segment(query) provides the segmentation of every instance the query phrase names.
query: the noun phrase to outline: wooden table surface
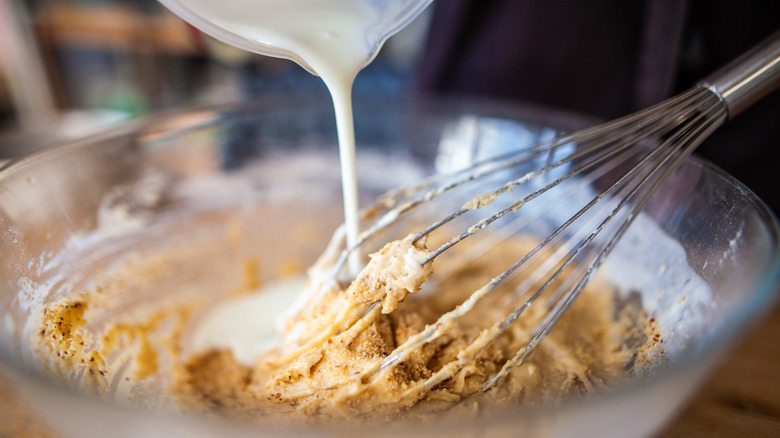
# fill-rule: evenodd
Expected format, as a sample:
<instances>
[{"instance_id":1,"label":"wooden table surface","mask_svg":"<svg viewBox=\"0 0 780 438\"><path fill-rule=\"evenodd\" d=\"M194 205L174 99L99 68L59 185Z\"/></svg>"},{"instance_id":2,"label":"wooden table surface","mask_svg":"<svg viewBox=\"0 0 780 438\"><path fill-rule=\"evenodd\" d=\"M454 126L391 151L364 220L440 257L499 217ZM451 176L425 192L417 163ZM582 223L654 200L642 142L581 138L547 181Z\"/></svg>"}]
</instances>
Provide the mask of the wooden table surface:
<instances>
[{"instance_id":1,"label":"wooden table surface","mask_svg":"<svg viewBox=\"0 0 780 438\"><path fill-rule=\"evenodd\" d=\"M776 305L772 313L741 342L717 367L707 382L694 396L690 403L668 427L657 436L665 438L702 437L780 438L780 306Z\"/></svg>"},{"instance_id":2,"label":"wooden table surface","mask_svg":"<svg viewBox=\"0 0 780 438\"><path fill-rule=\"evenodd\" d=\"M745 438L780 438L780 306L775 306L773 312L741 342L715 370L712 376L694 396L689 404L670 425L658 434L658 438L734 437ZM57 434L41 422L35 414L15 400L14 392L4 378L0 377L0 438L13 437L56 438Z\"/></svg>"}]
</instances>

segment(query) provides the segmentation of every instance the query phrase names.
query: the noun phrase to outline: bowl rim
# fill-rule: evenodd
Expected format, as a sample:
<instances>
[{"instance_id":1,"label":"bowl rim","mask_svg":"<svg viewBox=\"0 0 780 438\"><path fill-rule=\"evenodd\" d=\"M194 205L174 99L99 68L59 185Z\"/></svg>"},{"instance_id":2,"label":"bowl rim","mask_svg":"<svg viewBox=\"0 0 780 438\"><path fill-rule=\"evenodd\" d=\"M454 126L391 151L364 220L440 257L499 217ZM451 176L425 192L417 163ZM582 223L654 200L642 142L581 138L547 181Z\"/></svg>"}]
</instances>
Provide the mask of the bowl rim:
<instances>
[{"instance_id":1,"label":"bowl rim","mask_svg":"<svg viewBox=\"0 0 780 438\"><path fill-rule=\"evenodd\" d=\"M763 222L774 241L775 253L766 265L767 276L748 296L743 305L730 314L723 324L717 327L713 337L722 341L717 344L708 345L701 351L686 355L662 374L655 374L645 379L633 381L616 389L589 396L583 400L577 397L564 401L560 406L543 408L551 414L580 408L592 402L603 403L639 392L645 388L684 375L702 363L718 357L725 353L726 345L741 337L761 321L772 309L780 298L780 224L776 215L752 190L711 162L694 154L686 158L685 162L699 167L704 171L717 176L743 193L756 212L763 216ZM42 160L48 160L93 143L131 134L165 120L200 111L212 111L219 115L226 111L256 111L275 108L281 102L292 106L312 99L269 99L261 101L243 101L213 104L203 104L174 109L124 122L88 136L52 144L25 156L13 159L0 166L0 181ZM423 109L452 108L453 104L460 108L467 108L478 116L483 116L482 110L486 108L492 113L510 120L534 124L548 116L552 119L569 120L584 127L598 123L598 119L568 112L520 103L463 97L440 99L416 98L404 101L401 105L434 105ZM13 379L29 380L48 391L54 391L99 409L128 412L127 405L107 403L97 397L73 391L63 384L53 381L32 367L24 365L22 360L0 354L0 370ZM486 415L485 420L507 418L511 407ZM183 416L152 412L156 416L162 416L164 421L180 421ZM148 410L131 405L129 411L141 416L151 415ZM510 413L513 419L530 418L539 412L520 414L515 410ZM187 128L196 129L210 125L211 122ZM524 119L528 114L536 114L535 120ZM198 415L185 413L183 418L194 418ZM329 104L326 99L317 104Z\"/></svg>"}]
</instances>

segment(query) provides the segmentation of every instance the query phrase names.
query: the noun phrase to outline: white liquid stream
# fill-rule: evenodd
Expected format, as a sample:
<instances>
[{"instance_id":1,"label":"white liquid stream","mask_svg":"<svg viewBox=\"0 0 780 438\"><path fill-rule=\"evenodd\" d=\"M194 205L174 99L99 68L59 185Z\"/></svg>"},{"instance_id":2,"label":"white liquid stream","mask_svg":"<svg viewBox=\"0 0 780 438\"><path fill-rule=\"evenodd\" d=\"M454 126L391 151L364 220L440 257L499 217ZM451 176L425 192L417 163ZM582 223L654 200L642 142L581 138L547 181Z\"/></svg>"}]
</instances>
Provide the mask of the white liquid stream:
<instances>
[{"instance_id":1,"label":"white liquid stream","mask_svg":"<svg viewBox=\"0 0 780 438\"><path fill-rule=\"evenodd\" d=\"M352 86L357 74L372 56L367 36L369 30L381 17L378 9L371 2L346 0L186 0L187 6L198 14L233 33L266 46L278 47L295 54L321 77L331 93L336 118L341 166L346 236L347 246L353 246L359 235L359 214L352 101ZM193 332L192 347L195 351L203 351L213 348L230 348L239 361L251 365L257 357L270 347L275 334L275 321L262 317L277 312L281 315L295 294L289 285L267 287L255 296L217 306L203 318ZM354 276L362 268L359 251L354 251L348 262L349 273Z\"/></svg>"},{"instance_id":2,"label":"white liquid stream","mask_svg":"<svg viewBox=\"0 0 780 438\"><path fill-rule=\"evenodd\" d=\"M380 11L370 1L337 0L186 0L187 6L198 14L221 27L250 41L257 41L260 45L281 48L296 55L321 77L331 93L336 117L341 164L345 224L347 232L347 245L351 246L357 241L359 232L359 213L355 157L355 145L352 104L352 86L357 74L373 55L367 37L370 30L380 19ZM356 275L361 266L360 254L355 250L348 261L348 268L351 275Z\"/></svg>"}]
</instances>

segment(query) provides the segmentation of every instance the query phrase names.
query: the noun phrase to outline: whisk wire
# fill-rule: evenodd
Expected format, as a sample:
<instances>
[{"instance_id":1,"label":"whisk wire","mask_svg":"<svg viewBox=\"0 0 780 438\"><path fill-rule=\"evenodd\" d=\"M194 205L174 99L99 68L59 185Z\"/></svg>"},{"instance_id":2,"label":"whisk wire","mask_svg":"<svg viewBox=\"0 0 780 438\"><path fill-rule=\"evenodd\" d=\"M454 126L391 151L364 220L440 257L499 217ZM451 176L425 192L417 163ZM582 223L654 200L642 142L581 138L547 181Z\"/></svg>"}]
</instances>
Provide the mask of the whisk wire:
<instances>
[{"instance_id":1,"label":"whisk wire","mask_svg":"<svg viewBox=\"0 0 780 438\"><path fill-rule=\"evenodd\" d=\"M396 190L387 193L376 203L364 211L371 212L383 208L388 211L370 227L360 235L355 243L343 251L334 267L334 276L341 272L350 254L363 245L366 240L396 221L401 216L453 189L478 180L502 170L531 162L535 158L546 155L549 161L560 147L574 144L579 145L575 152L564 158L533 171L527 172L519 178L494 191L496 197L501 194L551 171L597 151L608 148L617 141L620 149L630 147L630 143L623 141L628 134L637 140L646 138L654 133L652 127L665 117L669 117L662 109L686 103L689 108L696 108L700 99L708 97L709 90L695 88L644 111L618 119L610 123L555 138L523 150L476 162L471 167L459 170L449 174L437 175L409 188ZM415 242L445 224L474 209L465 206L430 226L416 236ZM523 202L514 204L512 209L517 209L524 204L583 171L599 163L595 162L581 168L547 186ZM431 186L435 188L426 191L417 198L397 205L405 195L422 191ZM453 245L474 233L466 232L458 239L453 239L447 246L436 251L438 255ZM509 212L507 211L486 223L475 224L474 232L483 228ZM446 184L436 186L436 184L460 175L465 175ZM597 140L591 145L589 140Z\"/></svg>"},{"instance_id":2,"label":"whisk wire","mask_svg":"<svg viewBox=\"0 0 780 438\"><path fill-rule=\"evenodd\" d=\"M651 150L649 154L605 190L598 194L584 207L572 216L534 248L518 260L509 268L494 278L454 309L441 316L436 322L410 338L394 352L382 361L381 365L374 369L369 368L365 374L372 374L378 370L384 369L407 358L410 352L433 340L445 332L455 319L470 311L478 302L487 296L512 273L554 242L574 223L636 173L646 168L649 161L665 152L664 146L674 143L678 138L673 136L665 140L663 144ZM669 160L671 155L665 155L664 159L625 197L611 215L594 231L590 233L584 242L580 242L569 254L563 264L543 286L520 308L520 312L507 320L505 326L516 320L520 313L531 305L568 266L572 264L577 255L595 238L657 169L661 168ZM514 209L510 207L502 210L490 217L474 224L464 234L471 235L484 228L491 223ZM692 92L685 95L699 105L701 97L706 97L706 93ZM698 115L694 121L707 117L706 115ZM639 140L635 139L627 144L632 146ZM434 257L441 254L444 250L434 252ZM445 249L450 248L453 244L445 244ZM553 185L561 184L558 179ZM434 258L430 257L423 264L428 262ZM597 162L601 162L604 158L600 158ZM521 205L516 202L514 206ZM564 179L572 177L568 175Z\"/></svg>"},{"instance_id":3,"label":"whisk wire","mask_svg":"<svg viewBox=\"0 0 780 438\"><path fill-rule=\"evenodd\" d=\"M500 371L484 383L482 391L486 391L507 374L511 368L520 365L543 339L571 306L624 233L637 215L646 205L652 196L707 135L716 129L725 118L725 108L718 106L696 118L691 122L694 126L681 132L679 138L667 141L665 145L675 145L676 139L682 143L671 153L665 156L628 194L602 223L594 233L588 236L587 243L605 228L617 215L657 172L660 172L642 194L620 226L609 238L604 247L600 249L582 274L577 276L577 284L569 291L563 297L533 331L537 333L515 357L506 362ZM504 321L505 327L515 321L523 311L530 307L530 303L526 302ZM534 301L549 284L545 284L529 301ZM558 269L551 279L560 275L564 269Z\"/></svg>"},{"instance_id":4,"label":"whisk wire","mask_svg":"<svg viewBox=\"0 0 780 438\"><path fill-rule=\"evenodd\" d=\"M515 202L507 208L498 212L492 216L475 224L465 232L438 248L424 263L428 263L446 250L507 214L511 211L515 211L527 203L568 180L583 173L587 170L601 164L615 154L623 150L631 148L638 142L647 138L658 130L645 128L653 127L652 122L664 121L664 116L652 117L647 116L644 124L638 127L623 127L623 129L610 129L614 133L604 141L591 145L580 143L577 152L541 168L531 171L493 191L480 196L474 199L487 198L490 202L499 196L517 187L554 169L571 163L594 152L612 147L611 153L597 156L597 158L582 165L570 171L565 175L540 189L532 193L522 200ZM472 200L465 206L429 226L415 237L415 242L474 208ZM706 97L705 93L685 93L689 98L694 97L686 110L691 112L701 100L700 96ZM626 131L631 133L632 141L624 141L627 135ZM479 208L487 204L481 205L478 201L475 208ZM613 146L613 141L619 143ZM619 121L614 123L619 126ZM683 110L684 115L688 114Z\"/></svg>"},{"instance_id":5,"label":"whisk wire","mask_svg":"<svg viewBox=\"0 0 780 438\"><path fill-rule=\"evenodd\" d=\"M465 301L411 338L383 361L377 369L381 370L403 360L415 349L446 332L453 320L471 310L477 302L490 294L503 280L549 245L568 228L592 208L642 170L647 168L650 161L660 156L661 158L621 200L608 216L592 231L574 247L569 249L565 259L554 264L559 267L526 301L507 318L490 329L484 331L466 348L462 351L457 360L447 365L424 382L424 388L430 388L444 380L456 370L472 359L490 342L502 333L549 288L554 281L571 265L577 257L605 228L660 170L662 174L651 184L619 228L587 266L583 274L579 275L575 287L569 291L542 322L542 328L518 354L507 362L499 373L487 381L484 389L486 390L507 374L508 370L522 362L546 335L579 294L620 236L632 221L638 211L642 209L650 197L698 143L690 141L716 128L722 119L723 109L716 107L715 111L701 112L689 121L694 128L682 129L667 138L606 189L597 195L585 206L514 264L475 292ZM665 150L670 146L676 148L671 151ZM372 375L376 369L367 371Z\"/></svg>"}]
</instances>

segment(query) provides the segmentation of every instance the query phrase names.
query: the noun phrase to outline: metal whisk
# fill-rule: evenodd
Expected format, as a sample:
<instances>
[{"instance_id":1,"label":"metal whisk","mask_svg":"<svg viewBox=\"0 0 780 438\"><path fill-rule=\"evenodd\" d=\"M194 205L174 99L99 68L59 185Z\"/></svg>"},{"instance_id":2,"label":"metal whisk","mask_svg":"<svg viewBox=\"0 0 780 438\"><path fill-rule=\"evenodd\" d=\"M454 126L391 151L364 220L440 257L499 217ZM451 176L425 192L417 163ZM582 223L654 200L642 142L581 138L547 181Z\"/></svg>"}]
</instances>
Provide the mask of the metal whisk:
<instances>
[{"instance_id":1,"label":"metal whisk","mask_svg":"<svg viewBox=\"0 0 780 438\"><path fill-rule=\"evenodd\" d=\"M480 333L455 359L408 390L426 392L452 376L501 334L542 296L550 309L531 334L530 341L505 363L501 369L485 381L482 390L489 390L514 367L520 365L545 337L569 308L629 226L657 190L704 139L725 122L780 85L780 36L779 32L762 44L688 91L643 111L602 125L556 138L527 149L476 163L468 168L446 175L438 175L415 186L396 190L384 196L370 211L381 211L374 223L362 235L358 245L397 222L399 218L459 189L471 194L463 205L416 235L415 240L423 239L441 229L448 229L491 206L499 206L492 214L467 222L462 232L440 244L422 264L429 263L469 237L480 232L500 220L512 219L511 230L522 229L552 211L563 218L537 246L474 292L471 296L401 345L388 357L363 371L363 379L369 379L382 370L402 362L425 344L445 334L452 321L460 318L519 271L528 268L531 276L521 284L519 306L509 310L508 316ZM344 251L336 265L340 270L351 248ZM475 184L493 186L489 191L474 191ZM582 190L589 186L588 198L582 201Z\"/></svg>"}]
</instances>

